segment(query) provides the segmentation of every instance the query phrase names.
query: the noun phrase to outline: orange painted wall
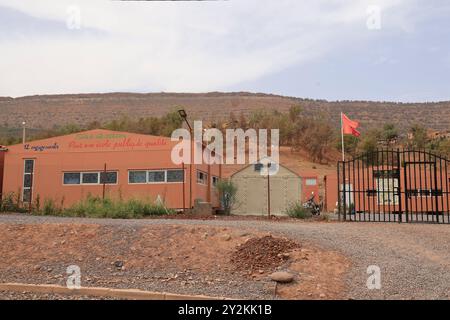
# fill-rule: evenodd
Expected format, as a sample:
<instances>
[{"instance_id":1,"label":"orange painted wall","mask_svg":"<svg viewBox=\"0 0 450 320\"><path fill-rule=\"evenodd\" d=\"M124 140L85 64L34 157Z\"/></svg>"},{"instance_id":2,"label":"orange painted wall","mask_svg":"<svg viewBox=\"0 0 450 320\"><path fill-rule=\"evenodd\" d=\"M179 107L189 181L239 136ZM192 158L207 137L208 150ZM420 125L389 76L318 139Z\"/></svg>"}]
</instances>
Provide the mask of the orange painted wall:
<instances>
[{"instance_id":1,"label":"orange painted wall","mask_svg":"<svg viewBox=\"0 0 450 320\"><path fill-rule=\"evenodd\" d=\"M1 150L1 146L0 149L0 197L2 194L2 184L4 173L4 163L5 151Z\"/></svg>"},{"instance_id":2,"label":"orange painted wall","mask_svg":"<svg viewBox=\"0 0 450 320\"><path fill-rule=\"evenodd\" d=\"M128 184L128 170L177 169L182 169L182 165L175 165L171 159L171 151L176 142L172 142L169 138L110 131L106 130L93 130L81 133L47 139L9 147L5 157L5 166L6 170L3 181L4 192L17 192L22 188L24 168L24 159L35 159L35 166L33 184L33 200L39 194L41 201L47 198L62 202L64 206L68 206L84 198L89 194L102 196L103 190L103 185L63 185L63 172L76 172L103 171L106 162L107 171L118 171L118 183L114 185L106 185L106 194L113 198L148 198L154 200L159 196L164 199L167 206L171 208L183 208L183 183L139 184ZM186 207L193 205L194 199L199 198L207 202L208 194L208 187L197 184L195 171L199 168L207 170L208 165L192 165L193 178L192 193L190 193L191 165L185 165L185 182L184 186ZM210 171L211 175L219 176L219 165L210 165ZM217 199L211 196L213 207L219 206ZM211 184L211 194L215 194L214 189Z\"/></svg>"},{"instance_id":3,"label":"orange painted wall","mask_svg":"<svg viewBox=\"0 0 450 320\"><path fill-rule=\"evenodd\" d=\"M319 201L319 181L318 176L315 176L301 175L302 187L302 191L301 200L302 202L308 200L311 196L312 192L314 192L315 198L315 202L318 203ZM306 185L306 180L308 179L315 179L316 181L316 185Z\"/></svg>"},{"instance_id":4,"label":"orange painted wall","mask_svg":"<svg viewBox=\"0 0 450 320\"><path fill-rule=\"evenodd\" d=\"M329 174L324 177L325 198L324 201L325 206L325 210L329 212L333 212L337 207L336 202L337 204L338 198L338 197L337 174Z\"/></svg>"}]
</instances>

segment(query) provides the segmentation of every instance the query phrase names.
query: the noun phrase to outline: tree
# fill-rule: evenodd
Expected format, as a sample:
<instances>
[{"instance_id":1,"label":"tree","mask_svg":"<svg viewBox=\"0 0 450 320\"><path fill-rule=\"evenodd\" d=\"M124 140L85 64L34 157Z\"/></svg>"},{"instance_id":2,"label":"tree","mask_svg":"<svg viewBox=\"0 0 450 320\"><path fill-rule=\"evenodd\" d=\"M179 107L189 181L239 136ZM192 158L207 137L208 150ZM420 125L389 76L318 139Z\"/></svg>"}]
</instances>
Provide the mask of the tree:
<instances>
[{"instance_id":1,"label":"tree","mask_svg":"<svg viewBox=\"0 0 450 320\"><path fill-rule=\"evenodd\" d=\"M377 129L370 129L364 136L361 140L358 146L359 152L367 154L367 160L371 162L372 156L376 151L378 147L378 142L380 138L381 132Z\"/></svg>"},{"instance_id":2,"label":"tree","mask_svg":"<svg viewBox=\"0 0 450 320\"><path fill-rule=\"evenodd\" d=\"M320 121L315 121L310 123L309 127L305 131L301 140L301 143L306 150L313 161L323 162L324 157L325 153L333 139L333 129L328 122Z\"/></svg>"},{"instance_id":3,"label":"tree","mask_svg":"<svg viewBox=\"0 0 450 320\"><path fill-rule=\"evenodd\" d=\"M232 209L236 204L237 200L236 198L237 188L235 184L230 180L227 180L223 179L218 182L216 186L216 189L223 208L225 213L225 214L229 215L230 214Z\"/></svg>"},{"instance_id":4,"label":"tree","mask_svg":"<svg viewBox=\"0 0 450 320\"><path fill-rule=\"evenodd\" d=\"M346 154L350 154L353 158L358 152L358 145L360 142L360 138L352 135L344 135L344 150ZM339 151L343 150L342 149L342 143L341 134L340 132L338 138L336 141L336 149Z\"/></svg>"},{"instance_id":5,"label":"tree","mask_svg":"<svg viewBox=\"0 0 450 320\"><path fill-rule=\"evenodd\" d=\"M388 145L393 143L397 140L399 135L398 132L398 131L394 124L390 123L388 123L384 125L381 133L381 139L388 144Z\"/></svg>"},{"instance_id":6,"label":"tree","mask_svg":"<svg viewBox=\"0 0 450 320\"><path fill-rule=\"evenodd\" d=\"M411 138L408 144L409 147L419 149L423 149L425 148L428 141L427 132L426 128L419 124L416 124L411 127L410 134L411 132Z\"/></svg>"}]
</instances>

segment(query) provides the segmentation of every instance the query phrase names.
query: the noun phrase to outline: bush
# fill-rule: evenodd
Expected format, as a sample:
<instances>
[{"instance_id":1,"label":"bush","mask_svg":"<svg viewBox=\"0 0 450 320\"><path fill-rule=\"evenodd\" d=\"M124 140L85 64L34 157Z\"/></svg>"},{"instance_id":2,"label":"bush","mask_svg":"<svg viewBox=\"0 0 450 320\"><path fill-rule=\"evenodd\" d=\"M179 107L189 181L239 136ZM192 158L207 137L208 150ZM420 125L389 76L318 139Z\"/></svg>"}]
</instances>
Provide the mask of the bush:
<instances>
[{"instance_id":1,"label":"bush","mask_svg":"<svg viewBox=\"0 0 450 320\"><path fill-rule=\"evenodd\" d=\"M160 204L156 204L150 201L138 200L139 199L121 200L115 200L108 198L103 199L99 197L89 196L87 198L65 209L57 206L53 200L45 200L42 210L33 212L36 214L63 216L80 217L103 218L119 218L123 219L134 218L142 218L148 216L159 216L176 213L175 211L167 208Z\"/></svg>"},{"instance_id":2,"label":"bush","mask_svg":"<svg viewBox=\"0 0 450 320\"><path fill-rule=\"evenodd\" d=\"M50 199L45 199L43 206L42 211L38 208L36 206L35 211L39 214L51 216L49 215L61 215L62 209L57 207L54 200Z\"/></svg>"},{"instance_id":3,"label":"bush","mask_svg":"<svg viewBox=\"0 0 450 320\"><path fill-rule=\"evenodd\" d=\"M221 180L217 183L216 187L219 197L222 206L225 214L229 215L230 214L232 209L236 203L236 198L237 188L235 184L230 180Z\"/></svg>"},{"instance_id":4,"label":"bush","mask_svg":"<svg viewBox=\"0 0 450 320\"><path fill-rule=\"evenodd\" d=\"M285 210L285 214L293 218L302 219L304 219L311 218L312 216L310 209L306 208L304 208L300 202L296 202L292 204Z\"/></svg>"},{"instance_id":5,"label":"bush","mask_svg":"<svg viewBox=\"0 0 450 320\"><path fill-rule=\"evenodd\" d=\"M3 196L0 202L0 211L3 212L27 212L27 209L22 206L20 199L20 192L16 193L15 192L11 192Z\"/></svg>"}]
</instances>

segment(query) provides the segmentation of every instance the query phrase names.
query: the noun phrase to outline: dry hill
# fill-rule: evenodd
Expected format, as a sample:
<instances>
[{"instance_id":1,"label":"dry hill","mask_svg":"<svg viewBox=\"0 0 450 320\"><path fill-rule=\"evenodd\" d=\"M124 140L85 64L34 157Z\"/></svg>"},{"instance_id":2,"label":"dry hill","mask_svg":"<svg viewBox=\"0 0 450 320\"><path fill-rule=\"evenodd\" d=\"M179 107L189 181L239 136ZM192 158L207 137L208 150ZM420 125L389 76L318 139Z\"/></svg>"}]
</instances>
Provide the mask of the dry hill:
<instances>
[{"instance_id":1,"label":"dry hill","mask_svg":"<svg viewBox=\"0 0 450 320\"><path fill-rule=\"evenodd\" d=\"M450 129L450 102L426 103L406 103L347 101L331 102L320 100L313 100L265 94L257 94L241 92L237 93L221 93L215 92L202 94L164 93L151 93L147 94L125 93L90 94L32 96L17 98L0 97L0 111L2 115L1 127L17 128L25 120L30 128L50 128L54 126L69 123L86 124L93 121L103 122L117 118L124 114L134 118L162 115L181 106L187 110L191 118L208 120L228 117L231 111L238 115L242 112L246 114L258 109L274 109L284 112L294 105L301 105L305 113L309 115L322 115L327 117L338 126L340 110L346 113L351 117L360 120L362 124L362 129L379 125L388 121L396 123L399 128L403 130L416 122L422 122L425 126L438 130Z\"/></svg>"}]
</instances>

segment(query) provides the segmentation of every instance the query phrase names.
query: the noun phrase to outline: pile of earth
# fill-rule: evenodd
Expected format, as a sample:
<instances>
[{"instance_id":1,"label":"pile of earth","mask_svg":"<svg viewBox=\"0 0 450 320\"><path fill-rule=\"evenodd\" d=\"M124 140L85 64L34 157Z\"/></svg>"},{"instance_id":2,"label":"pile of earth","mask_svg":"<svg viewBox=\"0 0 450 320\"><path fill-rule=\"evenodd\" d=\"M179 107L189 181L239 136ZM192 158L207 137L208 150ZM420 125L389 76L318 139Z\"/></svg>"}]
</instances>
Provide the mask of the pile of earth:
<instances>
[{"instance_id":1,"label":"pile of earth","mask_svg":"<svg viewBox=\"0 0 450 320\"><path fill-rule=\"evenodd\" d=\"M250 273L259 272L259 273L272 271L276 268L286 263L290 256L290 252L301 247L299 244L291 240L284 238L275 238L270 235L258 238L252 238L248 240L243 244L237 246L237 249L231 254L231 261L236 269Z\"/></svg>"}]
</instances>

